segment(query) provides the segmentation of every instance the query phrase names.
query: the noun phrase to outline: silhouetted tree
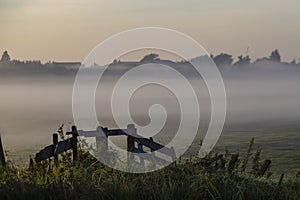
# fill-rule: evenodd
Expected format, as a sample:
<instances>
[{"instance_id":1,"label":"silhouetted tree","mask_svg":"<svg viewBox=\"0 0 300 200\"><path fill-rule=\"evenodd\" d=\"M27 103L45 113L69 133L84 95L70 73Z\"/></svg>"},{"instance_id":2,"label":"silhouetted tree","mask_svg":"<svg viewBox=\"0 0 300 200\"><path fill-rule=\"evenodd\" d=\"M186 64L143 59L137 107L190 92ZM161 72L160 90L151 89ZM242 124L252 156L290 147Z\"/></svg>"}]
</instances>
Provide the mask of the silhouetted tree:
<instances>
[{"instance_id":1,"label":"silhouetted tree","mask_svg":"<svg viewBox=\"0 0 300 200\"><path fill-rule=\"evenodd\" d=\"M114 59L112 64L116 64L120 62L119 60L115 59Z\"/></svg>"},{"instance_id":2,"label":"silhouetted tree","mask_svg":"<svg viewBox=\"0 0 300 200\"><path fill-rule=\"evenodd\" d=\"M218 55L213 57L213 59L217 66L226 65L231 65L233 61L232 55L227 54L223 53L222 53Z\"/></svg>"},{"instance_id":3,"label":"silhouetted tree","mask_svg":"<svg viewBox=\"0 0 300 200\"><path fill-rule=\"evenodd\" d=\"M241 55L239 56L238 57L238 61L235 63L233 64L236 65L241 66L245 65L249 65L251 60L249 56L242 57L244 56Z\"/></svg>"},{"instance_id":4,"label":"silhouetted tree","mask_svg":"<svg viewBox=\"0 0 300 200\"><path fill-rule=\"evenodd\" d=\"M293 59L290 63L290 65L296 65L297 64L295 59Z\"/></svg>"},{"instance_id":5,"label":"silhouetted tree","mask_svg":"<svg viewBox=\"0 0 300 200\"><path fill-rule=\"evenodd\" d=\"M1 58L1 61L6 61L6 62L10 61L10 57L7 51L4 51Z\"/></svg>"},{"instance_id":6,"label":"silhouetted tree","mask_svg":"<svg viewBox=\"0 0 300 200\"><path fill-rule=\"evenodd\" d=\"M146 55L143 57L144 58L139 61L141 62L150 62L156 59L159 59L159 55L157 54L152 53L147 55Z\"/></svg>"},{"instance_id":7,"label":"silhouetted tree","mask_svg":"<svg viewBox=\"0 0 300 200\"><path fill-rule=\"evenodd\" d=\"M281 62L281 57L278 50L277 49L275 50L271 53L270 57L269 57L271 61L277 62Z\"/></svg>"}]
</instances>

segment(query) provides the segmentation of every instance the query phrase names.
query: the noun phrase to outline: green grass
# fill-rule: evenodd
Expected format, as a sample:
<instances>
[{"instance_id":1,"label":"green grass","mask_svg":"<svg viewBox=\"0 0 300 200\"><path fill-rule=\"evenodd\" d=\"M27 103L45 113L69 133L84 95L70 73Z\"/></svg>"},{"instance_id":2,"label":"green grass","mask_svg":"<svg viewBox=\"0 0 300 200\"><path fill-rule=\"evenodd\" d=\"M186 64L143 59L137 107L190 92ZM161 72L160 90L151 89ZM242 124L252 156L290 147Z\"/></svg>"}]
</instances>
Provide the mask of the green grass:
<instances>
[{"instance_id":1,"label":"green grass","mask_svg":"<svg viewBox=\"0 0 300 200\"><path fill-rule=\"evenodd\" d=\"M300 170L300 125L273 125L275 124L269 125L264 124L260 126L259 125L253 126L252 125L224 129L224 131L219 140L214 151L221 151L226 148L232 152L245 152L247 148L247 144L251 138L255 137L255 143L254 148L262 148L262 158L272 158L272 167L274 172L278 174L284 173L287 174L294 174Z\"/></svg>"},{"instance_id":2,"label":"green grass","mask_svg":"<svg viewBox=\"0 0 300 200\"><path fill-rule=\"evenodd\" d=\"M181 159L176 164L154 172L143 174L130 174L117 171L104 166L87 153L81 151L78 162L74 166L68 153L60 159L59 165L55 167L47 162L35 165L34 169L19 168L14 162L10 162L7 168L0 168L0 200L11 199L37 199L41 200L46 199L226 199L245 199L250 200L255 199L300 199L300 177L295 176L300 170L300 125L270 126L265 125L255 126L226 127L219 140L214 150L210 155L203 159L195 157ZM259 170L262 166L265 159L272 159L272 164L264 176L259 176ZM223 154L226 162L224 168L220 167L222 161L214 162L209 161L215 157L215 153ZM231 154L239 153L239 160L235 163L232 171L228 170ZM255 138L253 149L248 155L248 162L245 161L250 139ZM200 149L196 141L191 148L196 153ZM20 153L33 155L36 151L29 149L25 152ZM279 184L279 178L281 173L285 174L283 182ZM247 163L245 170L242 169L245 162ZM16 150L15 155L26 157L19 155ZM255 151L261 148L261 152Z\"/></svg>"},{"instance_id":3,"label":"green grass","mask_svg":"<svg viewBox=\"0 0 300 200\"><path fill-rule=\"evenodd\" d=\"M255 148L262 147L262 157L266 159L268 158L272 158L272 169L278 176L282 173L294 175L296 173L300 170L300 127L299 123L295 123L287 124L289 123L277 124L273 123L265 124L267 123L262 124L254 123L255 124L237 125L227 125L224 129L220 138L213 151L215 152L222 153L226 148L232 152L246 152L250 140L254 137L255 139ZM16 165L22 167L28 167L29 155L34 156L40 149L49 144L44 144L36 147L5 147L9 152L7 153L8 159L12 161ZM189 153L195 156L198 152L200 147L199 145L200 139L198 138L193 145ZM126 138L120 141L114 140L118 146L126 149ZM155 138L155 140L164 143L164 139L170 141L171 138L164 136L164 138Z\"/></svg>"},{"instance_id":4,"label":"green grass","mask_svg":"<svg viewBox=\"0 0 300 200\"><path fill-rule=\"evenodd\" d=\"M46 199L245 199L249 200L270 199L300 199L300 182L299 178L291 177L284 178L283 182L279 185L277 177L272 177L269 172L264 176L258 176L256 172L250 164L252 162L257 162L259 165L264 161L259 159L260 154L256 154L258 159L254 159L254 150L249 158L246 172L241 172L241 164L243 160L239 160L234 166L232 171L228 170L231 153L227 152L224 156L227 164L222 167L216 168L216 163L211 161L215 155L210 155L204 159L200 159L195 157L185 160L181 159L175 164L154 172L143 174L133 174L121 172L104 166L89 154L84 152L80 152L78 160L74 166L70 158L70 153L65 154L60 160L58 166L54 168L53 163L49 165L48 161L40 164L36 164L33 169L23 169L10 166L4 168L0 168L0 200L13 199L37 199L41 200Z\"/></svg>"},{"instance_id":5,"label":"green grass","mask_svg":"<svg viewBox=\"0 0 300 200\"><path fill-rule=\"evenodd\" d=\"M249 141L253 138L255 138L254 148L262 148L262 158L266 159L271 158L272 162L272 171L279 176L282 173L293 175L300 171L300 125L295 123L293 124L255 124L237 125L230 125L225 127L216 145L213 150L213 152L222 153L226 149L233 153L237 153L242 152L241 157L247 150ZM189 151L189 154L197 154L200 148L199 143L202 138L198 138L193 144Z\"/></svg>"}]
</instances>

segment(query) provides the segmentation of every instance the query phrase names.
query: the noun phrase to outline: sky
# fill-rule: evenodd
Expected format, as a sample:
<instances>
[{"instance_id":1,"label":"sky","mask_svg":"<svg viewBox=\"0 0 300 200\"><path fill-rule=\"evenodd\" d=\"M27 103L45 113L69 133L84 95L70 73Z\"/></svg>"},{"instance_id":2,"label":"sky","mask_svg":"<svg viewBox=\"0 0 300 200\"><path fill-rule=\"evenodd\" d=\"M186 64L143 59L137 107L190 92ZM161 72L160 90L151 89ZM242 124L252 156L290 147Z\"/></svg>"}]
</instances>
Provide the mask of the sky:
<instances>
[{"instance_id":1,"label":"sky","mask_svg":"<svg viewBox=\"0 0 300 200\"><path fill-rule=\"evenodd\" d=\"M84 0L0 0L0 51L8 50L12 57L20 60L65 61L82 61L95 46L110 36L129 29L148 26L161 27L174 29L189 35L197 41L209 52L216 54L223 52L228 52L235 56L248 53L253 59L269 55L272 50L278 48L285 61L300 58L300 11L300 0L254 0L250 1L240 0L163 0Z\"/></svg>"}]
</instances>

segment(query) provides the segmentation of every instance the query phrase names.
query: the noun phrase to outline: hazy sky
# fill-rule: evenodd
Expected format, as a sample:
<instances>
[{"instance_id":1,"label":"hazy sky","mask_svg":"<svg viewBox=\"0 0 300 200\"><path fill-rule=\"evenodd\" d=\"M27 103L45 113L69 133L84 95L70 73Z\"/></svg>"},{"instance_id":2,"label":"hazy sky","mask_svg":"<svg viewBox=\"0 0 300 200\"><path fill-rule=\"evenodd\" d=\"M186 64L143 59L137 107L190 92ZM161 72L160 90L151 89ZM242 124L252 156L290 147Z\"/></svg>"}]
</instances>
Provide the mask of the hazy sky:
<instances>
[{"instance_id":1,"label":"hazy sky","mask_svg":"<svg viewBox=\"0 0 300 200\"><path fill-rule=\"evenodd\" d=\"M250 55L255 58L267 55L275 48L279 48L285 60L290 60L294 58L300 59L300 10L300 0L253 0L249 1L241 0L154 0L75 0L0 0L0 51L8 50L13 58L24 59L40 59L44 61L52 60L63 61L82 61L92 48L111 35L128 29L146 26L154 26L170 28L183 32L194 38L205 47L211 53L229 52L236 56L241 53L245 53L248 46L250 46Z\"/></svg>"}]
</instances>

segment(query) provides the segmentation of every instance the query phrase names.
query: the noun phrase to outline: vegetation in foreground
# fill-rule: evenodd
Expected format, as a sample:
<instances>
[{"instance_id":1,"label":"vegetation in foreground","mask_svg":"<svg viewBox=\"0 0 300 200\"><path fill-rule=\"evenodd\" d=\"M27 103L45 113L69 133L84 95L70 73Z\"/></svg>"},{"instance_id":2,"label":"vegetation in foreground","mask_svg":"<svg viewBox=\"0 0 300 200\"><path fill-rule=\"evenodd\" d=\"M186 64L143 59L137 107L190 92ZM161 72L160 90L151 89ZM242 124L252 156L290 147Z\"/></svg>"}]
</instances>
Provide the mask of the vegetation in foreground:
<instances>
[{"instance_id":1,"label":"vegetation in foreground","mask_svg":"<svg viewBox=\"0 0 300 200\"><path fill-rule=\"evenodd\" d=\"M11 199L112 199L245 199L249 200L270 199L300 199L300 178L286 178L278 180L273 178L266 160L261 162L259 149L253 153L253 140L252 140L247 151L241 160L237 156L226 151L224 155L210 155L203 159L193 158L185 160L180 160L176 163L161 170L150 173L142 174L132 174L120 172L104 166L87 153L80 152L78 160L75 165L72 162L70 153L64 154L55 168L52 163L44 162L29 169L22 169L9 166L5 168L0 168L0 200Z\"/></svg>"}]
</instances>

